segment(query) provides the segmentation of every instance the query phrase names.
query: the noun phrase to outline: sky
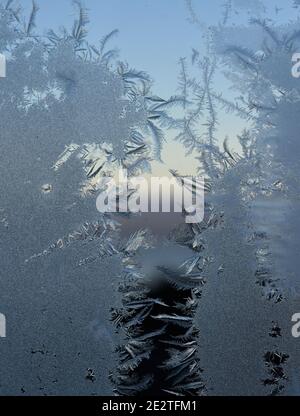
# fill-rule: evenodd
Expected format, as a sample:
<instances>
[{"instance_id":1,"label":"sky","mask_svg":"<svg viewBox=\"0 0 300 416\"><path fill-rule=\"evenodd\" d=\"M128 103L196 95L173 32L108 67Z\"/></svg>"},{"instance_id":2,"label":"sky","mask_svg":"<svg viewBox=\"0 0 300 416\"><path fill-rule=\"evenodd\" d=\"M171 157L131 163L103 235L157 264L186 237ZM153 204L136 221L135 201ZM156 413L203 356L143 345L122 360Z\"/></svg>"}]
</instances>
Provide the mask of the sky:
<instances>
[{"instance_id":1,"label":"sky","mask_svg":"<svg viewBox=\"0 0 300 416\"><path fill-rule=\"evenodd\" d=\"M120 56L136 68L147 71L155 81L154 90L162 96L173 95L177 85L177 74L176 67L180 58L190 56L192 48L201 48L203 41L198 27L189 21L189 13L186 0L85 0L81 2L89 9L90 24L89 40L95 44L106 34L115 29L120 31L119 36L114 40L114 44L120 49ZM76 16L76 10L72 4L72 0L36 0L40 8L37 19L38 27L42 32L50 28L58 28L62 26L71 26ZM217 23L221 16L220 7L226 0L194 0L193 4L196 11L207 25ZM293 9L286 7L293 0L265 0L264 3L270 5L268 14L271 18L275 16L274 10L276 5L285 7L279 12L280 16L284 16L284 20L294 17ZM18 0L29 15L32 0ZM238 3L245 0L233 0Z\"/></svg>"},{"instance_id":2,"label":"sky","mask_svg":"<svg viewBox=\"0 0 300 416\"><path fill-rule=\"evenodd\" d=\"M177 85L177 68L180 57L189 56L192 48L200 37L199 30L187 21L188 13L184 0L86 0L82 3L89 9L90 25L89 40L96 44L105 35L116 28L120 31L119 35L111 44L120 48L120 56L132 66L148 72L155 81L154 90L162 96L173 95ZM71 26L76 14L76 10L72 5L72 0L36 0L40 7L37 22L39 27L42 31L48 28L57 28L64 25ZM21 4L26 8L28 14L31 6L31 0L21 0Z\"/></svg>"},{"instance_id":3,"label":"sky","mask_svg":"<svg viewBox=\"0 0 300 416\"><path fill-rule=\"evenodd\" d=\"M130 66L147 72L153 80L153 92L163 98L167 98L177 93L179 67L178 63L181 56L190 58L192 49L204 50L205 44L198 26L191 23L188 7L189 0L86 0L82 2L89 10L90 22L89 41L96 45L102 37L115 29L119 29L119 34L110 45L119 49L121 59L128 62ZM50 28L57 29L62 26L71 27L76 15L76 9L72 4L72 0L36 0L40 8L37 20L38 30L44 32ZM174 132L167 132L167 143L164 147L163 154L164 164L153 163L153 171L157 176L167 174L168 169L174 169L185 175L195 174L197 166L195 155L186 155L185 150L181 144L174 142ZM193 6L199 17L207 26L217 23L221 17L221 6L226 0L193 0ZM295 9L286 6L292 4L292 0L265 0L264 4L268 6L268 16L285 21L295 17ZM243 122L235 117L223 115L221 141L228 135L234 147L237 142L236 137L243 127ZM244 3L252 7L252 11L260 13L256 5L259 0L232 0L235 4L240 5ZM32 0L20 0L19 2L25 10L29 16ZM247 11L241 10L245 23L249 17ZM222 79L217 87L221 92L223 87Z\"/></svg>"},{"instance_id":4,"label":"sky","mask_svg":"<svg viewBox=\"0 0 300 416\"><path fill-rule=\"evenodd\" d=\"M195 39L200 38L199 30L187 21L187 12L184 0L86 0L82 3L89 9L90 23L89 42L97 44L103 36L115 29L119 29L119 35L112 41L111 46L119 49L121 59L127 61L131 67L146 71L153 80L153 92L165 99L176 93L179 67L178 62L181 57L190 55ZM76 10L73 6L71 0L37 0L40 7L37 20L38 29L43 32L50 28L58 28L63 25L71 27L76 15ZM152 169L157 176L168 175L168 168L176 169L186 174L195 174L197 165L193 156L187 157L182 145L174 142L172 138L175 134L167 133L167 142L163 154L164 165L154 162ZM20 0L28 16L31 8L31 0Z\"/></svg>"}]
</instances>

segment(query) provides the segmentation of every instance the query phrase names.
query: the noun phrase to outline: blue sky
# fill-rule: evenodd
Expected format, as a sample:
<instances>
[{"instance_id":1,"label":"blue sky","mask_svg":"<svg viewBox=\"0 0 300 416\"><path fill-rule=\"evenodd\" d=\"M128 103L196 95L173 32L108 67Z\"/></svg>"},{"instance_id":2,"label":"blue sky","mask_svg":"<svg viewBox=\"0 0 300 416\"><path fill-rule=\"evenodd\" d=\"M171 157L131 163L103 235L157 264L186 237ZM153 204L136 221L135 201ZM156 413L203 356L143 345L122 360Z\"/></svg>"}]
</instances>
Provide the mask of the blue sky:
<instances>
[{"instance_id":1,"label":"blue sky","mask_svg":"<svg viewBox=\"0 0 300 416\"><path fill-rule=\"evenodd\" d=\"M177 83L177 75L176 68L179 58L190 54L191 49L200 37L198 29L187 21L187 12L184 0L86 0L82 3L89 9L90 21L90 30L89 39L96 44L102 36L114 29L119 29L120 33L114 41L114 45L120 49L121 57L135 67L148 72L155 81L155 88L160 95L167 96L174 93ZM36 0L40 7L38 18L38 25L40 29L53 28L64 25L71 26L76 13L71 0ZM21 4L25 7L28 14L31 4L31 0L21 0Z\"/></svg>"},{"instance_id":2,"label":"blue sky","mask_svg":"<svg viewBox=\"0 0 300 416\"><path fill-rule=\"evenodd\" d=\"M199 29L188 21L189 14L185 0L83 0L82 3L89 9L90 21L90 40L95 43L104 35L115 29L119 29L120 33L113 43L120 49L122 58L138 69L147 71L155 81L154 88L160 95L165 96L173 94L177 84L177 74L176 67L180 57L190 56L192 47L201 48L202 41ZM48 28L55 28L71 25L76 15L76 10L72 4L72 0L36 0L40 7L38 18L38 26L42 31ZM219 22L220 17L220 7L226 0L193 0L195 10L207 24ZM292 4L292 0L265 0L264 3L270 6L268 16L275 17L274 6L283 7L279 14L286 20L295 16L295 10L287 6ZM29 14L32 0L19 0L21 4Z\"/></svg>"},{"instance_id":3,"label":"blue sky","mask_svg":"<svg viewBox=\"0 0 300 416\"><path fill-rule=\"evenodd\" d=\"M186 0L86 0L82 3L88 8L90 17L90 27L89 40L95 44L106 34L115 29L119 29L120 33L118 37L114 39L112 45L119 48L121 59L126 61L133 67L148 72L154 81L153 89L155 94L166 98L176 93L178 78L178 62L181 57L190 57L193 46L200 50L204 45L199 28L188 20L189 14L186 4ZM72 0L36 0L40 7L37 22L39 30L43 32L50 28L56 29L62 26L71 26L76 14L76 10L72 4ZM182 146L173 142L171 133L167 133L168 143L165 147L163 156L166 166L155 164L155 171L162 174L169 168L177 169L184 174L194 174L197 165L193 156L187 157ZM220 5L224 4L225 0L193 0L194 7L203 22L208 25L220 21ZM297 11L290 7L292 0L265 0L264 4L269 5L267 16L287 21L295 16ZM227 117L224 121L221 140L228 134L233 142L243 123L235 118ZM29 16L32 0L20 0L20 4L24 7L26 14ZM239 21L246 22L249 16L245 9L238 17ZM258 2L260 0L248 0L247 4ZM283 8L276 14L275 7ZM243 0L232 0L240 4ZM223 84L217 87L222 90ZM252 11L257 12L254 6Z\"/></svg>"},{"instance_id":4,"label":"blue sky","mask_svg":"<svg viewBox=\"0 0 300 416\"><path fill-rule=\"evenodd\" d=\"M198 29L189 23L187 19L188 15L184 0L86 0L82 3L89 9L90 23L89 40L95 44L106 34L115 29L119 29L119 35L113 40L111 45L119 49L121 58L137 69L147 71L154 81L153 87L154 93L164 97L168 97L176 93L178 77L178 62L180 57L190 55L192 47L200 36ZM38 30L45 31L49 28L58 28L62 26L71 26L76 14L76 10L73 6L71 0L36 0L40 7L37 20ZM155 172L160 175L165 174L169 168L177 169L186 173L195 173L196 163L193 157L187 158L181 145L172 143L172 137L168 134L169 145L165 146L164 155L165 166L155 163L153 167ZM32 5L31 0L20 0L28 16Z\"/></svg>"}]
</instances>

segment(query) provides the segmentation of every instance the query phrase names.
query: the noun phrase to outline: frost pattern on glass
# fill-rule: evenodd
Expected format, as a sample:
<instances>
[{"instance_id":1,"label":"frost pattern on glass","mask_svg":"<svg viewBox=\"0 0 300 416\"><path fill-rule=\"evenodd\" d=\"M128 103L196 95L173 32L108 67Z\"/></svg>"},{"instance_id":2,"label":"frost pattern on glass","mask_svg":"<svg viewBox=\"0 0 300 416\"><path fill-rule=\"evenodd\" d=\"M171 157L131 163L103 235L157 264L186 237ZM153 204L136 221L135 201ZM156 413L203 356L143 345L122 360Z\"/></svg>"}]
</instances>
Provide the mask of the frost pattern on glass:
<instances>
[{"instance_id":1,"label":"frost pattern on glass","mask_svg":"<svg viewBox=\"0 0 300 416\"><path fill-rule=\"evenodd\" d=\"M192 52L191 59L180 59L180 87L186 100L183 109L184 116L175 120L181 131L177 137L185 146L188 152L194 152L199 163L199 171L207 176L206 194L207 218L211 209L220 215L215 227L203 225L198 238L203 244L203 255L212 261L204 275L208 281L200 307L202 314L200 318L208 337L207 347L213 343L213 356L222 357L212 367L204 355L211 352L204 347L202 361L205 371L211 371L214 390L229 395L224 374L232 380L239 380L238 384L232 383L230 389L239 395L250 391L249 386L259 394L281 394L289 385L281 381L289 378L282 365L288 356L279 352L274 337L274 352L263 352L263 344L267 345L268 321L283 314L287 320L292 314L293 301L299 296L299 259L297 255L299 224L296 214L298 207L299 182L295 173L299 170L298 119L299 86L297 80L291 76L291 60L293 53L299 49L299 34L296 23L281 26L267 19L264 13L263 2L259 2L262 7L253 12L250 2L226 2L215 25L207 27L200 22L200 5L187 0L187 8L190 18L205 34L207 45L206 55L195 47ZM222 137L222 119L227 112L244 121L245 130L238 136L238 146L232 144L233 138ZM250 309L261 318L260 325L250 333L243 334L243 354L236 353L234 357L227 352L234 343L236 333L241 333L243 326L251 325ZM219 311L228 314L232 320L230 327L220 328L219 322L210 321L212 326L220 329L221 335L210 336L205 327L204 315L207 319ZM265 379L259 376L258 353L264 356L273 378ZM220 76L224 76L232 87L228 92L219 92L216 85L220 85ZM236 21L244 19L239 17L241 12L249 14L244 24ZM289 339L284 339L285 350L293 349ZM274 355L285 358L277 364L271 362ZM239 376L245 372L248 376L244 384ZM271 303L261 303L259 293ZM223 294L221 301L215 299L217 293ZM220 348L215 345L219 341L225 348ZM209 298L213 304L213 308L208 304ZM275 11L277 15L281 10L277 7ZM248 351L246 365L244 357ZM225 360L227 367L222 366Z\"/></svg>"},{"instance_id":2,"label":"frost pattern on glass","mask_svg":"<svg viewBox=\"0 0 300 416\"><path fill-rule=\"evenodd\" d=\"M1 115L1 154L0 158L1 194L6 195L0 205L1 253L5 253L2 266L1 292L5 286L5 295L0 306L8 311L11 326L14 317L23 319L26 324L14 335L15 349L4 348L0 364L5 370L1 377L1 393L28 394L76 394L75 390L84 394L110 394L112 389L108 381L108 373L115 364L110 352L115 342L114 334L108 322L109 307L118 302L113 277L121 266L122 257L118 223L112 217L99 214L96 209L95 192L100 192L99 183L101 176L114 174L120 167L127 168L130 176L149 171L151 159L160 159L164 137L160 125L168 120L164 110L175 103L180 97L165 100L151 94L151 80L147 74L119 61L117 51L109 48L108 44L118 32L113 31L103 38L98 45L92 45L87 41L89 20L87 12L80 2L74 1L77 17L72 27L57 31L51 30L44 37L37 32L36 23L38 8L35 1L27 21L13 0L0 6L0 53L4 52L7 59L7 76L0 89ZM96 320L78 309L78 302L97 305L101 312ZM63 361L74 370L72 376L67 371L61 372L58 363ZM100 351L96 333L101 332L106 336ZM54 327L66 335L58 341L56 333L49 336ZM36 317L29 332L26 328L32 316ZM40 326L49 328L47 334L41 334ZM15 360L16 351L23 360L21 364ZM89 326L84 320L90 318L94 325ZM81 339L89 340L82 349ZM33 292L36 302L30 301ZM28 377L28 384L24 385L24 378ZM48 360L41 360L46 353ZM23 362L31 363L23 368ZM38 371L30 371L35 365ZM107 356L104 363L102 354Z\"/></svg>"}]
</instances>

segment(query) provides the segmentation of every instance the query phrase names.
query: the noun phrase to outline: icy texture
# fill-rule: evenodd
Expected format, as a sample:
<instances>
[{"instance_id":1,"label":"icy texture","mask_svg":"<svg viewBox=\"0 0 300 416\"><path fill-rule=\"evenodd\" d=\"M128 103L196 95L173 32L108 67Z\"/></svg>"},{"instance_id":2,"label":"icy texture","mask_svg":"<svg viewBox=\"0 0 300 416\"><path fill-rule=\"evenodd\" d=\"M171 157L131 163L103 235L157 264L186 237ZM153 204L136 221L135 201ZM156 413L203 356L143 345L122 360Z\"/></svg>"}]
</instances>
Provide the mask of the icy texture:
<instances>
[{"instance_id":1,"label":"icy texture","mask_svg":"<svg viewBox=\"0 0 300 416\"><path fill-rule=\"evenodd\" d=\"M34 2L29 20L23 26L23 17L12 1L0 6L0 52L7 56L7 77L1 80L0 97L1 116L0 125L1 130L0 185L2 197L0 207L0 251L2 260L0 273L1 311L7 318L9 336L0 343L0 394L28 395L59 394L112 394L108 376L115 364L112 354L116 341L113 329L109 323L109 311L112 305L118 306L117 284L121 266L119 227L114 219L99 214L96 209L95 185L101 175L112 174L121 167L127 167L131 175L149 169L149 160L159 156L163 137L159 124L164 114L163 107L169 103L151 95L149 78L145 73L132 69L126 64L116 62L116 52L106 47L116 30L104 37L97 48L87 42L88 15L78 1L74 2L78 16L71 30L51 31L45 38L36 32L35 22L38 9Z\"/></svg>"},{"instance_id":2,"label":"icy texture","mask_svg":"<svg viewBox=\"0 0 300 416\"><path fill-rule=\"evenodd\" d=\"M299 257L297 253L299 245L299 222L296 214L299 210L299 183L297 173L299 169L299 116L299 83L291 74L291 55L299 49L299 34L294 24L279 26L253 14L249 24L242 25L231 23L228 7L226 17L215 26L209 28L207 56L203 57L197 49L193 50L191 71L187 68L186 61L182 59L180 86L186 98L183 118L177 121L181 126L181 132L177 138L189 149L198 153L199 171L207 176L207 220L198 231L197 241L201 241L204 257L209 259L208 267L203 271L207 281L199 311L199 321L203 336L201 362L205 371L210 375L212 392L218 394L275 394L290 393L299 386L298 353L289 332L289 322L299 300ZM239 138L240 152L234 151L227 137L221 147L222 133L218 121L225 111L233 113L244 120L246 129ZM229 96L216 90L214 79L221 73L226 77L233 87ZM277 326L284 329L284 335L275 340L269 329L276 320ZM272 361L273 353L283 358L277 364ZM217 214L216 221L211 221L211 211ZM269 377L263 366L263 359L269 372ZM228 2L227 6L233 6L233 2ZM264 352L268 345L270 349Z\"/></svg>"}]
</instances>

